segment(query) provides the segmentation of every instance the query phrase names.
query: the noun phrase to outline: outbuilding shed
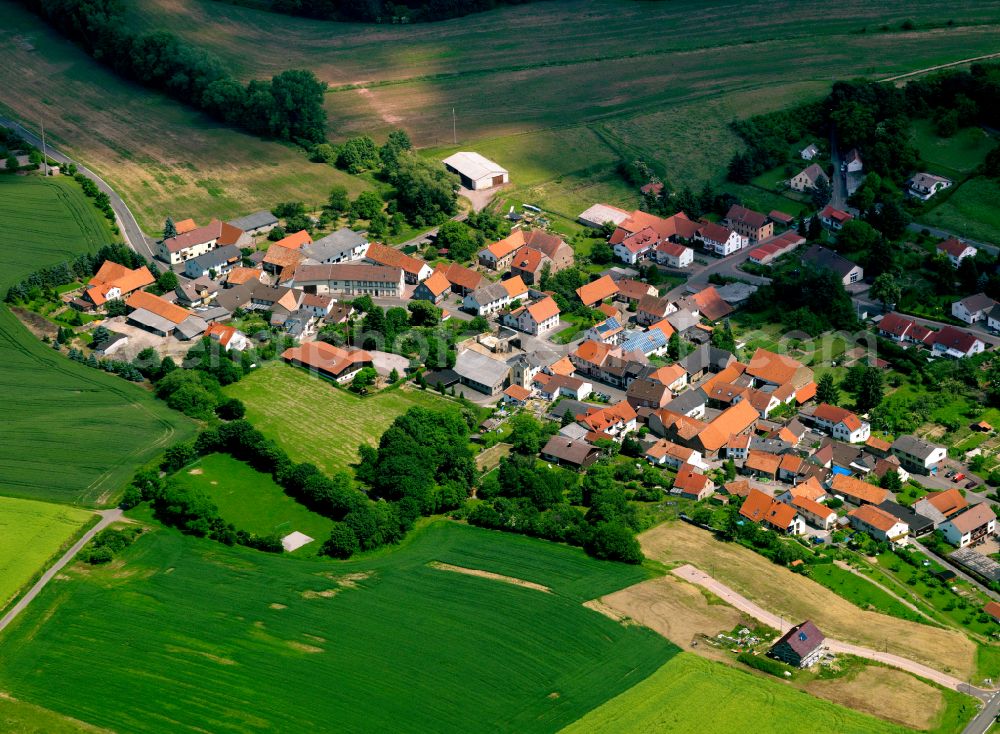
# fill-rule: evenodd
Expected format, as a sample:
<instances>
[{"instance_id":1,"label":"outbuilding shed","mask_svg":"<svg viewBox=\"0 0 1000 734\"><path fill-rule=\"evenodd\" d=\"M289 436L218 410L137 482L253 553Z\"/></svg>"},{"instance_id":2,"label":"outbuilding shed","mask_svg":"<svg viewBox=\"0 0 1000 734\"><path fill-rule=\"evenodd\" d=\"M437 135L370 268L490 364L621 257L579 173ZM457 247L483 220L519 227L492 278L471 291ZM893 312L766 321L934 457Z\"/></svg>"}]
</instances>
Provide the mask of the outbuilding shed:
<instances>
[{"instance_id":1,"label":"outbuilding shed","mask_svg":"<svg viewBox=\"0 0 1000 734\"><path fill-rule=\"evenodd\" d=\"M444 164L448 170L459 175L463 186L472 190L486 189L509 182L509 175L508 171L496 163L475 152L462 151L456 153L443 160Z\"/></svg>"}]
</instances>

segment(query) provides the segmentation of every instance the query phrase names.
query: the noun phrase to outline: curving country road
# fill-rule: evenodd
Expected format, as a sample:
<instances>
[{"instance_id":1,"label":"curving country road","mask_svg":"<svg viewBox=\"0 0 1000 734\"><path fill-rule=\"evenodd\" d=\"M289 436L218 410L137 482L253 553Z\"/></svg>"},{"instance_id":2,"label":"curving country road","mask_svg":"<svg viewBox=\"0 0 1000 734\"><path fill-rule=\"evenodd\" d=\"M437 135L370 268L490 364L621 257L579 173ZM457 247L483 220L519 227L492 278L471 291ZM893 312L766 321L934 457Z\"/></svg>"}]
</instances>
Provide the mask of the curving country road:
<instances>
[{"instance_id":1,"label":"curving country road","mask_svg":"<svg viewBox=\"0 0 1000 734\"><path fill-rule=\"evenodd\" d=\"M10 625L19 614L24 611L41 591L76 555L97 533L122 518L122 510L118 508L96 512L101 516L101 520L75 543L48 569L34 585L8 612L0 621L0 632Z\"/></svg>"},{"instance_id":2,"label":"curving country road","mask_svg":"<svg viewBox=\"0 0 1000 734\"><path fill-rule=\"evenodd\" d=\"M46 151L47 157L63 165L74 162L78 171L94 181L98 188L109 196L111 205L116 215L118 227L126 244L138 253L150 260L154 260L155 254L153 249L155 242L144 234L140 228L135 217L123 200L101 177L86 167L63 154L46 142ZM30 144L41 148L41 138L26 128L19 122L0 116L0 125L14 131Z\"/></svg>"}]
</instances>

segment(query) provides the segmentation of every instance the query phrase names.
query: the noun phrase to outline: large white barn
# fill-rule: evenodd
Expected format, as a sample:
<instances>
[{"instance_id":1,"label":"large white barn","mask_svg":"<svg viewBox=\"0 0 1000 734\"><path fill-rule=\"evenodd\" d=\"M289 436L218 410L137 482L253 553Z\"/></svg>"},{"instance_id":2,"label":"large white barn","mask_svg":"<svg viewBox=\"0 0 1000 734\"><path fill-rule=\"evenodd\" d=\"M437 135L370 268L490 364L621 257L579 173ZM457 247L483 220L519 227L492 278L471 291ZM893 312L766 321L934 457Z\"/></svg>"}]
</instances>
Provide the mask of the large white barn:
<instances>
[{"instance_id":1,"label":"large white barn","mask_svg":"<svg viewBox=\"0 0 1000 734\"><path fill-rule=\"evenodd\" d=\"M494 162L475 152L458 152L446 158L443 162L448 170L459 175L463 186L468 189L473 190L486 189L509 182L509 172Z\"/></svg>"}]
</instances>

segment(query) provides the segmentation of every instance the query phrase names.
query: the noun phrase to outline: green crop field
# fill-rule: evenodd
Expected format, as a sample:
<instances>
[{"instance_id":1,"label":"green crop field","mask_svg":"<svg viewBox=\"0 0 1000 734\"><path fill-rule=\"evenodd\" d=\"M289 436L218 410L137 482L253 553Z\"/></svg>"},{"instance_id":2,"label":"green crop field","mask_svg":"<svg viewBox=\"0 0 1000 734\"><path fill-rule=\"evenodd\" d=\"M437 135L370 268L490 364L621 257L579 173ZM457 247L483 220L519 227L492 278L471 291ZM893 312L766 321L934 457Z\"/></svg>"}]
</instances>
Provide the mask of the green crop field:
<instances>
[{"instance_id":1,"label":"green crop field","mask_svg":"<svg viewBox=\"0 0 1000 734\"><path fill-rule=\"evenodd\" d=\"M13 598L32 578L46 561L56 554L59 549L95 515L85 510L59 505L0 496L0 609L4 608Z\"/></svg>"},{"instance_id":2,"label":"green crop field","mask_svg":"<svg viewBox=\"0 0 1000 734\"><path fill-rule=\"evenodd\" d=\"M29 703L14 699L4 694L0 694L0 730L20 734L112 734L107 731L60 715Z\"/></svg>"},{"instance_id":3,"label":"green crop field","mask_svg":"<svg viewBox=\"0 0 1000 734\"><path fill-rule=\"evenodd\" d=\"M430 391L397 389L367 398L362 398L335 387L328 381L310 374L306 370L275 362L267 365L225 389L227 396L239 398L246 404L248 420L285 449L294 460L311 462L327 473L347 467L358 460L358 448L362 443L377 444L381 435L394 419L414 406L437 408L457 408L457 404Z\"/></svg>"},{"instance_id":4,"label":"green crop field","mask_svg":"<svg viewBox=\"0 0 1000 734\"><path fill-rule=\"evenodd\" d=\"M1000 198L1000 183L984 177L975 177L964 183L942 203L919 218L920 222L956 233L960 236L989 243L1000 243L1000 209L996 206Z\"/></svg>"},{"instance_id":5,"label":"green crop field","mask_svg":"<svg viewBox=\"0 0 1000 734\"><path fill-rule=\"evenodd\" d=\"M69 361L33 337L5 306L0 306L0 392L5 398L5 417L0 423L0 442L5 454L0 466L0 494L83 504L103 503L119 490L136 466L172 441L191 434L192 423L159 403L146 391L119 378ZM111 238L104 222L73 182L27 177L0 177L0 250L7 264L0 279L0 291L36 268L61 261L77 253L93 250Z\"/></svg>"},{"instance_id":6,"label":"green crop field","mask_svg":"<svg viewBox=\"0 0 1000 734\"><path fill-rule=\"evenodd\" d=\"M603 732L694 734L742 734L755 731L771 734L796 734L807 731L813 734L900 734L909 730L811 696L776 680L754 675L686 653L680 653L663 665L656 673L563 730L563 734L591 734Z\"/></svg>"},{"instance_id":7,"label":"green crop field","mask_svg":"<svg viewBox=\"0 0 1000 734\"><path fill-rule=\"evenodd\" d=\"M172 482L204 490L218 507L222 518L239 529L265 536L275 534L282 537L294 531L302 532L317 541L303 547L296 553L305 555L316 551L329 535L333 524L331 520L312 512L285 494L269 475L257 471L245 463L225 454L212 454L185 468L171 478Z\"/></svg>"},{"instance_id":8,"label":"green crop field","mask_svg":"<svg viewBox=\"0 0 1000 734\"><path fill-rule=\"evenodd\" d=\"M121 556L122 566L69 570L69 579L46 589L34 606L5 633L0 670L0 689L69 716L118 731L324 731L334 727L342 731L554 731L653 674L677 649L647 628L623 625L583 606L581 602L647 578L644 568L591 560L578 549L439 521L411 535L403 546L352 562L327 562L266 554L185 537L164 528L144 535ZM438 569L433 562L480 568L550 587L551 593L502 581Z\"/></svg>"}]
</instances>

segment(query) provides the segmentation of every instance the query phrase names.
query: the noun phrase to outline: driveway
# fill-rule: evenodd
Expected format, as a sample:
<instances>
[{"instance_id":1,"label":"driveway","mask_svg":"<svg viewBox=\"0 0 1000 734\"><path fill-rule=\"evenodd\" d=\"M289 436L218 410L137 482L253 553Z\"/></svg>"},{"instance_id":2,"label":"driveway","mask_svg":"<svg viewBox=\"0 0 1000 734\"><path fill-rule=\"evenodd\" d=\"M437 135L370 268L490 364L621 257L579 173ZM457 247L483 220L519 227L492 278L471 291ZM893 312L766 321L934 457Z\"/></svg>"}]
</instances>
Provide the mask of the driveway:
<instances>
[{"instance_id":1,"label":"driveway","mask_svg":"<svg viewBox=\"0 0 1000 734\"><path fill-rule=\"evenodd\" d=\"M853 655L882 663L909 672L937 683L948 688L985 699L990 695L986 691L971 686L966 682L925 665L891 653L874 650L827 637L825 646L832 652ZM732 606L773 628L783 632L789 627L788 622L778 615L766 610L690 564L686 564L672 570L675 575L710 591Z\"/></svg>"}]
</instances>

